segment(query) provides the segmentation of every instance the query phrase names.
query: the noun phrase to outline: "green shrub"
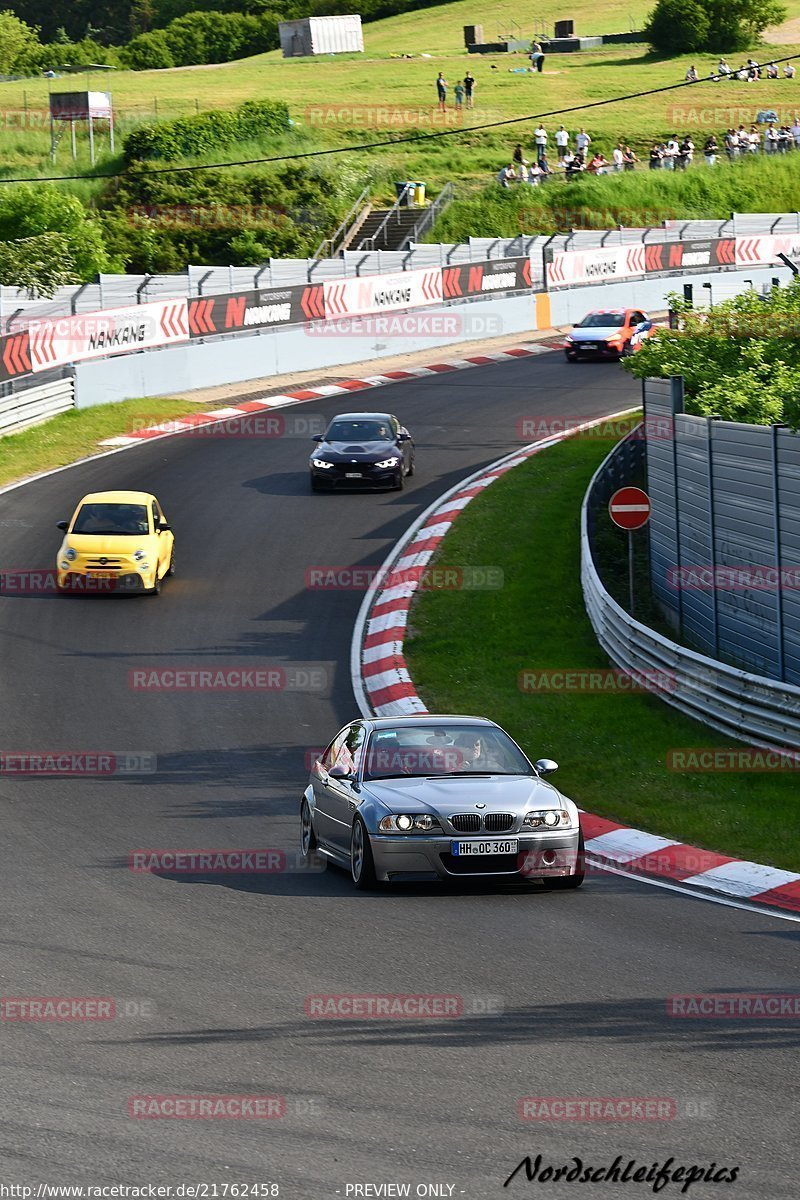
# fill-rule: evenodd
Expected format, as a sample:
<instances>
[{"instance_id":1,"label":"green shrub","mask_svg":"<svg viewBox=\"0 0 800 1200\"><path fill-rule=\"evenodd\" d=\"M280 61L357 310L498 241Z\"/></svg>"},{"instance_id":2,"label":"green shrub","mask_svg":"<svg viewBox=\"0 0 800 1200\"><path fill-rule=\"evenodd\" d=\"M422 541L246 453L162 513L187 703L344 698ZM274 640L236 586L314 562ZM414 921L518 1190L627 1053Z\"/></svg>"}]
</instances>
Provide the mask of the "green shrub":
<instances>
[{"instance_id":1,"label":"green shrub","mask_svg":"<svg viewBox=\"0 0 800 1200\"><path fill-rule=\"evenodd\" d=\"M680 0L658 0L648 19L646 34L654 50L660 53L672 55L694 51L719 52L727 53L746 50L759 41L762 33L768 26L781 24L788 12L777 0Z\"/></svg>"},{"instance_id":2,"label":"green shrub","mask_svg":"<svg viewBox=\"0 0 800 1200\"><path fill-rule=\"evenodd\" d=\"M132 39L130 43L124 48L123 57L127 67L134 70L166 69L176 66L169 43L163 30L142 33Z\"/></svg>"},{"instance_id":3,"label":"green shrub","mask_svg":"<svg viewBox=\"0 0 800 1200\"><path fill-rule=\"evenodd\" d=\"M196 157L240 142L263 137L265 133L276 134L285 133L290 127L287 105L283 101L273 102L248 101L231 111L213 110L187 117L140 126L126 137L123 144L123 153L127 163L159 159L171 161L183 157Z\"/></svg>"}]
</instances>

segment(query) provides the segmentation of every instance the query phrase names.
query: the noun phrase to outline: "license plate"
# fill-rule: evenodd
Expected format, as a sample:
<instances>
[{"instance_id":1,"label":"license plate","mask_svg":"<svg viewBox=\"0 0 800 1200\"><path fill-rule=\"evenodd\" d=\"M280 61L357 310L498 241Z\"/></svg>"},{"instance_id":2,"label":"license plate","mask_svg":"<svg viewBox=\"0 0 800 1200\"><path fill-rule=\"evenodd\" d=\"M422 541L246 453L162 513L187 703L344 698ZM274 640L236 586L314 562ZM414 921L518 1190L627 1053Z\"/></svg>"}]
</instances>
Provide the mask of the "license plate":
<instances>
[{"instance_id":1,"label":"license plate","mask_svg":"<svg viewBox=\"0 0 800 1200\"><path fill-rule=\"evenodd\" d=\"M476 840L457 842L452 842L451 851L454 856L497 855L516 854L518 850L518 839L496 839L481 841Z\"/></svg>"},{"instance_id":2,"label":"license plate","mask_svg":"<svg viewBox=\"0 0 800 1200\"><path fill-rule=\"evenodd\" d=\"M117 573L113 571L99 570L86 571L86 579L101 579L116 578Z\"/></svg>"},{"instance_id":3,"label":"license plate","mask_svg":"<svg viewBox=\"0 0 800 1200\"><path fill-rule=\"evenodd\" d=\"M588 342L583 343L583 348L587 350L593 350L597 349L597 343Z\"/></svg>"},{"instance_id":4,"label":"license plate","mask_svg":"<svg viewBox=\"0 0 800 1200\"><path fill-rule=\"evenodd\" d=\"M358 479L362 478L362 472L348 472L345 477L348 479Z\"/></svg>"}]
</instances>

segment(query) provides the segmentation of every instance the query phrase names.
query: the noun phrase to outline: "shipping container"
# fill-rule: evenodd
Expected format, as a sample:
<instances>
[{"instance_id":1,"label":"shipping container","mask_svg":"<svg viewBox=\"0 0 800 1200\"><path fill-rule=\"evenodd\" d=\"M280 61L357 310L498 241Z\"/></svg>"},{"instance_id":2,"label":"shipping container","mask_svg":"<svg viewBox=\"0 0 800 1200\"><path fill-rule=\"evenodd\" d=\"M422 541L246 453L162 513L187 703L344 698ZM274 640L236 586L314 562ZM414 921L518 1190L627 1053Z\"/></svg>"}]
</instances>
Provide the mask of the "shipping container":
<instances>
[{"instance_id":1,"label":"shipping container","mask_svg":"<svg viewBox=\"0 0 800 1200\"><path fill-rule=\"evenodd\" d=\"M311 17L279 23L279 34L283 58L352 52L363 52L364 48L360 14Z\"/></svg>"}]
</instances>

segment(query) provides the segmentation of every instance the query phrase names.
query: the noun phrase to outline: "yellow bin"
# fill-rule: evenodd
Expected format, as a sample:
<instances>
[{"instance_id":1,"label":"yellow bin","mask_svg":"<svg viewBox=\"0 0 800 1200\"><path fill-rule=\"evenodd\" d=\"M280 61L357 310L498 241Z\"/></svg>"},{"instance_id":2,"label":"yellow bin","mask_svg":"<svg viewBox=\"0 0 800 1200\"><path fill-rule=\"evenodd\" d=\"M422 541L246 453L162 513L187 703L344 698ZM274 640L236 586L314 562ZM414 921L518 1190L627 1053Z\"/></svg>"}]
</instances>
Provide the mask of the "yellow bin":
<instances>
[{"instance_id":1,"label":"yellow bin","mask_svg":"<svg viewBox=\"0 0 800 1200\"><path fill-rule=\"evenodd\" d=\"M414 185L413 200L415 205L419 207L424 207L426 200L426 185L424 181L415 181Z\"/></svg>"}]
</instances>

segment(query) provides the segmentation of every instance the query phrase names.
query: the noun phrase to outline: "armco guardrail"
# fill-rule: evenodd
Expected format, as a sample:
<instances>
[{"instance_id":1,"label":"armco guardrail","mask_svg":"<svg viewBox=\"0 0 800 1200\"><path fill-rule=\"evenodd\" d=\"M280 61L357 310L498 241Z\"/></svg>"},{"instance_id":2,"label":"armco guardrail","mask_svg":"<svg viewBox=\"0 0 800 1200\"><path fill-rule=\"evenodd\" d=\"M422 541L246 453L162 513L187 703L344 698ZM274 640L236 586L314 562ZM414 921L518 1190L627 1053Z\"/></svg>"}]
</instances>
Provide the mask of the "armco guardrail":
<instances>
[{"instance_id":1,"label":"armco guardrail","mask_svg":"<svg viewBox=\"0 0 800 1200\"><path fill-rule=\"evenodd\" d=\"M0 436L28 427L72 408L74 404L74 382L72 377L64 377L0 396Z\"/></svg>"},{"instance_id":2,"label":"armco guardrail","mask_svg":"<svg viewBox=\"0 0 800 1200\"><path fill-rule=\"evenodd\" d=\"M585 607L599 642L614 664L630 674L652 678L654 673L666 683L659 697L680 711L740 741L749 739L754 745L795 750L800 748L800 688L733 668L677 644L632 618L607 592L599 576L592 551L590 513L607 501L607 482L616 457L626 453L623 442L614 449L594 474L583 501L581 517L581 576Z\"/></svg>"}]
</instances>

